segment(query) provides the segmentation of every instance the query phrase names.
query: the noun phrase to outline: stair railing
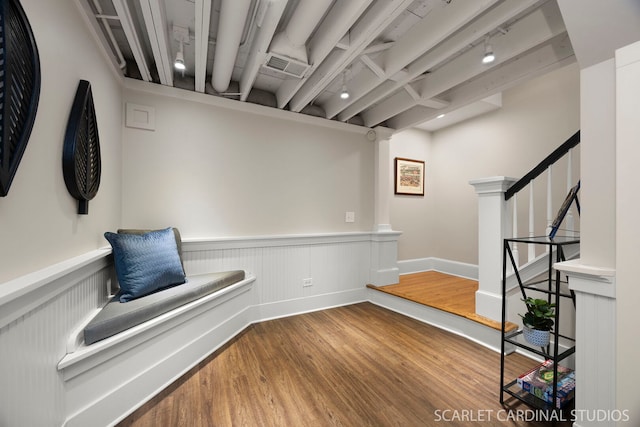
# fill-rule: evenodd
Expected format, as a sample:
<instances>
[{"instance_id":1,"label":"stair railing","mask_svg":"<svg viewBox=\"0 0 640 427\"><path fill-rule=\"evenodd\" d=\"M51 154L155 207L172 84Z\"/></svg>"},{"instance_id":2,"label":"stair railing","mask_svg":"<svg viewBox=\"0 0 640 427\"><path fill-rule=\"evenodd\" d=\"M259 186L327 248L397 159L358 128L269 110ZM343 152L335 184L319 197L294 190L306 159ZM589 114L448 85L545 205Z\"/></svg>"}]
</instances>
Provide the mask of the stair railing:
<instances>
[{"instance_id":1,"label":"stair railing","mask_svg":"<svg viewBox=\"0 0 640 427\"><path fill-rule=\"evenodd\" d=\"M511 204L512 216L512 237L518 237L518 194L528 186L528 237L534 237L535 215L536 210L534 192L534 181L546 171L547 179L546 210L547 236L555 216L555 212L552 201L553 183L553 166L567 154L567 175L566 179L567 193L575 184L573 180L573 150L580 142L580 132L579 130L523 177L512 185L505 193L505 201L512 200ZM571 207L565 217L565 235L574 236L575 221ZM531 262L536 258L535 245L529 243L527 250L527 262ZM514 241L512 249L515 261L519 264L519 249Z\"/></svg>"}]
</instances>

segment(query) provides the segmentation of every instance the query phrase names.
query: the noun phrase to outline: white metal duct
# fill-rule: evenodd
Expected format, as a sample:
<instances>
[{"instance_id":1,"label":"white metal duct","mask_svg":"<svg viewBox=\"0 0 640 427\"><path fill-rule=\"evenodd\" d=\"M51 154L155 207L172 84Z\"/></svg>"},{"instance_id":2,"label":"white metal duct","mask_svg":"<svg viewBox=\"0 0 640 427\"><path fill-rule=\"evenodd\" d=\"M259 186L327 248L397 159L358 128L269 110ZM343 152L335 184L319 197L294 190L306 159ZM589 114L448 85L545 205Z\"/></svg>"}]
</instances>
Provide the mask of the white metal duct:
<instances>
[{"instance_id":1,"label":"white metal duct","mask_svg":"<svg viewBox=\"0 0 640 427\"><path fill-rule=\"evenodd\" d=\"M212 76L212 85L216 91L220 93L224 92L228 89L237 55L244 28L251 2L251 0L223 0L221 6Z\"/></svg>"},{"instance_id":2,"label":"white metal duct","mask_svg":"<svg viewBox=\"0 0 640 427\"><path fill-rule=\"evenodd\" d=\"M297 77L302 77L309 67L306 46L305 44L311 34L332 4L334 0L301 0L290 19L286 28L275 36L271 44L270 51L265 64L266 67L290 75Z\"/></svg>"}]
</instances>

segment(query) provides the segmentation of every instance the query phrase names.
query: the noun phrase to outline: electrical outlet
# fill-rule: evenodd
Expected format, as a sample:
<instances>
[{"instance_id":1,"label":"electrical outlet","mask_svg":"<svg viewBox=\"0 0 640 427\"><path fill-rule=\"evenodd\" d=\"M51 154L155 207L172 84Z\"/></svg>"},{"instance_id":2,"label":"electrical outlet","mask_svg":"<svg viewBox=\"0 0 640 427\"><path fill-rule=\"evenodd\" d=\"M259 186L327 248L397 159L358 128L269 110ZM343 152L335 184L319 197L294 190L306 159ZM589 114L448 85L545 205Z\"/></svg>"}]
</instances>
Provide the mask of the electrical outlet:
<instances>
[{"instance_id":1,"label":"electrical outlet","mask_svg":"<svg viewBox=\"0 0 640 427\"><path fill-rule=\"evenodd\" d=\"M348 223L354 223L355 221L355 212L346 212L345 217L345 222Z\"/></svg>"},{"instance_id":2,"label":"electrical outlet","mask_svg":"<svg viewBox=\"0 0 640 427\"><path fill-rule=\"evenodd\" d=\"M313 285L313 279L311 278L305 278L307 279L303 279L303 287L309 287Z\"/></svg>"}]
</instances>

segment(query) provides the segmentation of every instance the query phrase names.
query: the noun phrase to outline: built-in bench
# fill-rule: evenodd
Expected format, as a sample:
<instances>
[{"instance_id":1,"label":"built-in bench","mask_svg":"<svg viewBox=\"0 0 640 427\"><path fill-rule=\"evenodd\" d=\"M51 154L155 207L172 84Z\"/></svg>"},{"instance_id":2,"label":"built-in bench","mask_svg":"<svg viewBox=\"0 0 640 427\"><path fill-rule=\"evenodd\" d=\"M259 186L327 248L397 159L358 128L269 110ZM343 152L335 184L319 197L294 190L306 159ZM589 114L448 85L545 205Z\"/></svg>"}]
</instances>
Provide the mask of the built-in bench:
<instances>
[{"instance_id":1,"label":"built-in bench","mask_svg":"<svg viewBox=\"0 0 640 427\"><path fill-rule=\"evenodd\" d=\"M143 297L126 302L120 302L119 298L113 297L84 328L84 344L89 345L140 324L176 308L239 282L245 279L245 272L241 270L230 271L188 276L186 283L161 290Z\"/></svg>"},{"instance_id":2,"label":"built-in bench","mask_svg":"<svg viewBox=\"0 0 640 427\"><path fill-rule=\"evenodd\" d=\"M214 351L250 324L255 277L242 269L185 276L185 283L170 286L122 303L116 290L111 287L109 279L105 284L110 294L116 293L105 305L86 315L85 320L79 323L68 337L65 356L57 364L65 384L67 413L66 426L88 425L100 420L97 424L113 422L112 406L131 408L131 402L144 402ZM180 234L174 229L179 254L182 262Z\"/></svg>"},{"instance_id":3,"label":"built-in bench","mask_svg":"<svg viewBox=\"0 0 640 427\"><path fill-rule=\"evenodd\" d=\"M176 308L222 289L245 279L245 273L242 269L233 271L219 272L187 276L185 282L163 288L143 296L128 300L124 300L117 294L92 318L84 328L83 335L84 345L89 345L114 335L152 319ZM172 228L173 238L182 269L184 271L181 236L177 228ZM142 236L154 230L142 229L120 229L117 234L124 237L133 235ZM154 253L149 251L145 249L145 253ZM159 259L164 259L161 255ZM149 261L139 261L140 263ZM145 267L141 267L143 272Z\"/></svg>"},{"instance_id":4,"label":"built-in bench","mask_svg":"<svg viewBox=\"0 0 640 427\"><path fill-rule=\"evenodd\" d=\"M57 364L65 384L68 415L65 426L91 425L97 420L114 420L110 407L130 407L132 402L144 402L154 395L245 328L251 323L252 287L256 277L240 270L189 276L187 283L160 291L125 303L113 299L87 322L83 322L71 335L67 343L67 353ZM106 335L103 339L93 342L100 334Z\"/></svg>"}]
</instances>

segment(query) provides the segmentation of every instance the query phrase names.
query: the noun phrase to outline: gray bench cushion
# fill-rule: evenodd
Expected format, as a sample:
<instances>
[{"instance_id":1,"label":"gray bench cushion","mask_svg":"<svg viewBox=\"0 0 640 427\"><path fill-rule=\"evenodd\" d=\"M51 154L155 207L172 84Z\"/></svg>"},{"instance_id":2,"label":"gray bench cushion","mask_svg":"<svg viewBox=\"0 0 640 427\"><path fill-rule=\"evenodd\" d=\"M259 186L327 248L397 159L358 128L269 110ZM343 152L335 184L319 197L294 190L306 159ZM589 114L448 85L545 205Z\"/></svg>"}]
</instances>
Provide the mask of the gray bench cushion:
<instances>
[{"instance_id":1,"label":"gray bench cushion","mask_svg":"<svg viewBox=\"0 0 640 427\"><path fill-rule=\"evenodd\" d=\"M204 296L241 281L245 279L245 272L241 270L225 272L211 273L199 275L187 276L187 282L178 286L170 287L131 301L122 303L116 298L112 298L84 329L85 344L89 345L98 341L116 334Z\"/></svg>"}]
</instances>

